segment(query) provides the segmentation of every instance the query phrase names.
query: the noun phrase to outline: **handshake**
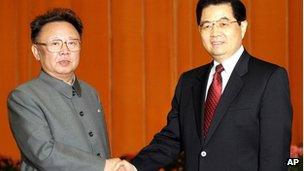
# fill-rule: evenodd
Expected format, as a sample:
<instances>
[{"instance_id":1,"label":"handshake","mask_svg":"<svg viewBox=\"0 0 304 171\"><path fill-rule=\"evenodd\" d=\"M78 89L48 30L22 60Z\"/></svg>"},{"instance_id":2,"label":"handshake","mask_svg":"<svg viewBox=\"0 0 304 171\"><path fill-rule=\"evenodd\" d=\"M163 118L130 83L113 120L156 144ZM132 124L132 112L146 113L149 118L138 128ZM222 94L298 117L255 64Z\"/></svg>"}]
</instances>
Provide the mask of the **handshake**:
<instances>
[{"instance_id":1,"label":"handshake","mask_svg":"<svg viewBox=\"0 0 304 171\"><path fill-rule=\"evenodd\" d=\"M127 161L126 160L122 160L119 158L110 158L112 159L107 159L106 162L104 171L137 171L137 170L134 165L133 165Z\"/></svg>"}]
</instances>

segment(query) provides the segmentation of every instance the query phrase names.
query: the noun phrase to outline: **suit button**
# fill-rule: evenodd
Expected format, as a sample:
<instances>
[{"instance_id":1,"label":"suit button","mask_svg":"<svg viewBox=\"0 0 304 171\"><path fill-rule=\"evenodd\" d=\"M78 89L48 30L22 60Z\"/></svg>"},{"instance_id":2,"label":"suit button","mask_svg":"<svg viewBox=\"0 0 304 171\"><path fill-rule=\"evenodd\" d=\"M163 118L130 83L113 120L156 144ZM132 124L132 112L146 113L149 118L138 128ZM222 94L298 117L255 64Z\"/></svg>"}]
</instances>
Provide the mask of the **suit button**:
<instances>
[{"instance_id":1,"label":"suit button","mask_svg":"<svg viewBox=\"0 0 304 171\"><path fill-rule=\"evenodd\" d=\"M100 157L102 155L99 153L97 153L97 156Z\"/></svg>"},{"instance_id":2,"label":"suit button","mask_svg":"<svg viewBox=\"0 0 304 171\"><path fill-rule=\"evenodd\" d=\"M93 137L94 133L93 135L93 132L89 132L89 136L92 137Z\"/></svg>"},{"instance_id":3,"label":"suit button","mask_svg":"<svg viewBox=\"0 0 304 171\"><path fill-rule=\"evenodd\" d=\"M206 157L207 154L206 151L202 151L201 154L202 157Z\"/></svg>"},{"instance_id":4,"label":"suit button","mask_svg":"<svg viewBox=\"0 0 304 171\"><path fill-rule=\"evenodd\" d=\"M80 116L83 116L84 114L83 110L82 112L81 110L79 113Z\"/></svg>"},{"instance_id":5,"label":"suit button","mask_svg":"<svg viewBox=\"0 0 304 171\"><path fill-rule=\"evenodd\" d=\"M76 91L74 89L72 92L73 97L74 96L76 95Z\"/></svg>"}]
</instances>

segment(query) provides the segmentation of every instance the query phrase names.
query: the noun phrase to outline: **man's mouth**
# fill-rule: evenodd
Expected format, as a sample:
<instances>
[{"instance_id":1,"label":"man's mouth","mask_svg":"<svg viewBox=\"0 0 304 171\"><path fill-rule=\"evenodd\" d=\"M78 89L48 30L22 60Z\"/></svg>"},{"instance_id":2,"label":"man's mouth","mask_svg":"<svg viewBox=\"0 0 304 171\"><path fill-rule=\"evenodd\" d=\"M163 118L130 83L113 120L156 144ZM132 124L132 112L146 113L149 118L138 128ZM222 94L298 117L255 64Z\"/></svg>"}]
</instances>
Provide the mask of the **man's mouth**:
<instances>
[{"instance_id":1,"label":"man's mouth","mask_svg":"<svg viewBox=\"0 0 304 171\"><path fill-rule=\"evenodd\" d=\"M222 41L212 41L211 44L215 46L217 45L221 45L225 43Z\"/></svg>"},{"instance_id":2,"label":"man's mouth","mask_svg":"<svg viewBox=\"0 0 304 171\"><path fill-rule=\"evenodd\" d=\"M71 62L68 60L62 60L58 62L60 65L65 66L69 65Z\"/></svg>"}]
</instances>

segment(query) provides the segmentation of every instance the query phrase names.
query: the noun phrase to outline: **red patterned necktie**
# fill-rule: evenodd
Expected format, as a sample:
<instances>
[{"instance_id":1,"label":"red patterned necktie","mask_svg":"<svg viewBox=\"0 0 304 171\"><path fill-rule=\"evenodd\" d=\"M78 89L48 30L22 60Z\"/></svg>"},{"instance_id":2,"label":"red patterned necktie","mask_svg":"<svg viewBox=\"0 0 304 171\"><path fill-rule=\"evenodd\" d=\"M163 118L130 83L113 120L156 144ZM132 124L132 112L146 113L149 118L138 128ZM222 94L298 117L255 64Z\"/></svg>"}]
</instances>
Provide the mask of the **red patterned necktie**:
<instances>
[{"instance_id":1,"label":"red patterned necktie","mask_svg":"<svg viewBox=\"0 0 304 171\"><path fill-rule=\"evenodd\" d=\"M215 71L212 82L209 88L207 98L205 102L204 113L204 118L203 133L205 137L206 137L209 128L216 108L222 92L222 81L221 72L225 70L224 69L222 65L220 63L218 66L217 64Z\"/></svg>"}]
</instances>

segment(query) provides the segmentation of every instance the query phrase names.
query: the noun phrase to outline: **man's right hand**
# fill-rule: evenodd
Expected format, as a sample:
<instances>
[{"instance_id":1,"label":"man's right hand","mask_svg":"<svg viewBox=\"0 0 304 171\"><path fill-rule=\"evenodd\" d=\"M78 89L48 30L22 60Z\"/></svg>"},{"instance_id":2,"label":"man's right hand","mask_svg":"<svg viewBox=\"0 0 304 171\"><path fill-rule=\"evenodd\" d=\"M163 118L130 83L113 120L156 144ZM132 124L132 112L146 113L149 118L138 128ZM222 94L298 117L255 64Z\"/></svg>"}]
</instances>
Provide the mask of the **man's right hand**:
<instances>
[{"instance_id":1,"label":"man's right hand","mask_svg":"<svg viewBox=\"0 0 304 171\"><path fill-rule=\"evenodd\" d=\"M106 162L104 171L113 171L115 168L117 171L117 166L116 166L120 161L121 163L121 159L119 158L110 158L112 159L107 159Z\"/></svg>"}]
</instances>

